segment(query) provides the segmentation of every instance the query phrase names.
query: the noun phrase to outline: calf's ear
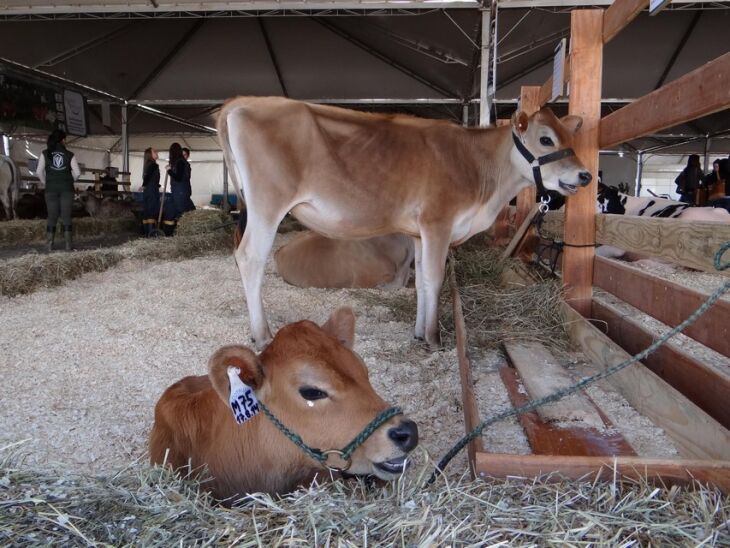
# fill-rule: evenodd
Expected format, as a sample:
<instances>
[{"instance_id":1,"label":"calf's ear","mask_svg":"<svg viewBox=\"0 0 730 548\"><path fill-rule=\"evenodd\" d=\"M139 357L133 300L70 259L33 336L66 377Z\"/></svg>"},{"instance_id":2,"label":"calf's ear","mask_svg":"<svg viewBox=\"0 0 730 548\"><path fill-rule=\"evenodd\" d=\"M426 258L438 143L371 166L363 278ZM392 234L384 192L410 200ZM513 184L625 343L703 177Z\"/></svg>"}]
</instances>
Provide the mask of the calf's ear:
<instances>
[{"instance_id":1,"label":"calf's ear","mask_svg":"<svg viewBox=\"0 0 730 548\"><path fill-rule=\"evenodd\" d=\"M208 363L208 376L215 390L221 399L228 405L230 390L230 385L228 375L228 367L234 367L240 370L239 377L241 381L255 390L259 388L263 381L263 369L260 361L252 350L242 345L229 345L221 348L214 352Z\"/></svg>"},{"instance_id":2,"label":"calf's ear","mask_svg":"<svg viewBox=\"0 0 730 548\"><path fill-rule=\"evenodd\" d=\"M519 134L523 134L527 130L529 123L529 117L524 111L518 110L513 115L511 121L512 126L515 131Z\"/></svg>"},{"instance_id":3,"label":"calf's ear","mask_svg":"<svg viewBox=\"0 0 730 548\"><path fill-rule=\"evenodd\" d=\"M351 308L347 307L341 307L334 311L326 323L322 326L323 330L334 337L347 348L352 349L353 347L355 335L355 317Z\"/></svg>"},{"instance_id":4,"label":"calf's ear","mask_svg":"<svg viewBox=\"0 0 730 548\"><path fill-rule=\"evenodd\" d=\"M581 116L572 115L568 115L561 118L561 121L568 131L575 133L579 130L583 123L583 120Z\"/></svg>"}]
</instances>

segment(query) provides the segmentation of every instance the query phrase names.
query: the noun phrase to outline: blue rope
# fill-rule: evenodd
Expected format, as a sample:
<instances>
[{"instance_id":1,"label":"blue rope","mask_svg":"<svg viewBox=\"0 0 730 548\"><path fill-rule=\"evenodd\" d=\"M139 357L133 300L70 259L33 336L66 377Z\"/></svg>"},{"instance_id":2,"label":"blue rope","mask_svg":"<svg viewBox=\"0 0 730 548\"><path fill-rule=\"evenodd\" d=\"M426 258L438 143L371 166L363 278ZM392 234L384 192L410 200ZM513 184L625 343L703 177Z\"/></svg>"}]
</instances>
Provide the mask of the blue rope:
<instances>
[{"instance_id":1,"label":"blue rope","mask_svg":"<svg viewBox=\"0 0 730 548\"><path fill-rule=\"evenodd\" d=\"M473 440L481 436L485 428L503 419L534 410L545 405L552 403L577 392L621 370L635 362L642 360L657 349L668 340L691 325L711 307L725 293L730 289L730 280L727 280L695 311L686 319L644 350L634 356L595 375L586 378L573 385L537 400L532 401L520 406L508 409L483 421L473 430L461 438L439 462L435 470L425 485L430 485L458 453ZM717 271L722 271L730 268L730 261L722 263L722 256L730 247L730 241L723 244L714 256L714 265Z\"/></svg>"}]
</instances>

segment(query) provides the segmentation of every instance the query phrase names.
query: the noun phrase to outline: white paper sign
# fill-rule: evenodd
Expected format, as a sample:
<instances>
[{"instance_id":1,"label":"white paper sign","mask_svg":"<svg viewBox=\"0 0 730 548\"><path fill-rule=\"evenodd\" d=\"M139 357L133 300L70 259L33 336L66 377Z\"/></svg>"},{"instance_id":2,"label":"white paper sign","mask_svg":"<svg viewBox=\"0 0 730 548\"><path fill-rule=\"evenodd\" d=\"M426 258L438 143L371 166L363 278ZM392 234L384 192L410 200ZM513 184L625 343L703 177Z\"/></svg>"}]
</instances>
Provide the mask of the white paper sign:
<instances>
[{"instance_id":1,"label":"white paper sign","mask_svg":"<svg viewBox=\"0 0 730 548\"><path fill-rule=\"evenodd\" d=\"M80 93L68 90L64 90L63 98L64 102L66 122L66 130L68 134L78 136L86 136L88 132L87 130L86 111L84 99Z\"/></svg>"},{"instance_id":2,"label":"white paper sign","mask_svg":"<svg viewBox=\"0 0 730 548\"><path fill-rule=\"evenodd\" d=\"M567 42L564 37L558 44L555 49L554 57L552 86L551 97L550 101L554 101L558 98L563 95L564 83L565 54Z\"/></svg>"}]
</instances>

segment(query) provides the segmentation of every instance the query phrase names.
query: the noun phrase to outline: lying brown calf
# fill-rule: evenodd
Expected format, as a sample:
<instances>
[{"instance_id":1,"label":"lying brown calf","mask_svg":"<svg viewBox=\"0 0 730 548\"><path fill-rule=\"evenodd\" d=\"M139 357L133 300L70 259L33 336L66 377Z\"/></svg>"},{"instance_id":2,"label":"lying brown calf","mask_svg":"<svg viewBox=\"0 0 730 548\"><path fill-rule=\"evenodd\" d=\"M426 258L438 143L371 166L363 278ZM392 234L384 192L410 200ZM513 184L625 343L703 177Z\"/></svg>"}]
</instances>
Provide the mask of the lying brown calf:
<instances>
[{"instance_id":1,"label":"lying brown calf","mask_svg":"<svg viewBox=\"0 0 730 548\"><path fill-rule=\"evenodd\" d=\"M243 346L233 345L221 348L209 359L209 376L186 377L168 388L157 404L150 442L150 457L153 464L167 463L174 468L206 469L206 485L218 499L254 492L283 493L309 482L326 468L308 456L278 429L250 400L259 400L290 430L299 435L308 446L325 450L343 448L388 406L372 389L364 362L351 350L354 339L354 315L348 307L335 311L322 328L307 320L284 326L260 355ZM348 473L361 475L372 474L382 479L394 479L405 469L407 453L418 444L418 432L415 423L398 414L384 423L354 452ZM253 389L247 410L237 409L238 417L234 417L229 401L230 391L239 385L238 379Z\"/></svg>"}]
</instances>

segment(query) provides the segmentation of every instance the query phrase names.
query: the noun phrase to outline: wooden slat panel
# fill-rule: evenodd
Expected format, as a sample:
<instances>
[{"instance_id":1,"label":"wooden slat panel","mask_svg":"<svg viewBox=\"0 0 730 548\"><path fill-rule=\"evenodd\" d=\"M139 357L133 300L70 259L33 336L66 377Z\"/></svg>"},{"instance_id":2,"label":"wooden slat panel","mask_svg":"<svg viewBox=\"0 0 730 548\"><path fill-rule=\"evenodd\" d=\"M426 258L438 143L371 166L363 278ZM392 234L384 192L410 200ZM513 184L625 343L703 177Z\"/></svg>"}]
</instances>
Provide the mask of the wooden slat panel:
<instances>
[{"instance_id":1,"label":"wooden slat panel","mask_svg":"<svg viewBox=\"0 0 730 548\"><path fill-rule=\"evenodd\" d=\"M724 374L719 370L694 359L668 341L643 361L645 365L727 429L730 429L730 373ZM613 306L594 300L591 317L604 323L607 335L629 353L633 355L645 349L655 340L656 336L639 323L624 315Z\"/></svg>"},{"instance_id":2,"label":"wooden slat panel","mask_svg":"<svg viewBox=\"0 0 730 548\"><path fill-rule=\"evenodd\" d=\"M602 257L595 257L593 285L611 293L620 299L673 328L683 321L710 296L655 276L637 268ZM726 356L730 356L730 301L720 300L683 333Z\"/></svg>"},{"instance_id":3,"label":"wooden slat panel","mask_svg":"<svg viewBox=\"0 0 730 548\"><path fill-rule=\"evenodd\" d=\"M456 334L457 352L462 392L462 398L466 433L471 432L480 422L477 403L474 391L474 383L471 368L471 364L467 348L468 344L461 300L456 281L455 273L452 268L449 278L451 290L453 313ZM470 468L472 477L476 477L475 456L477 452L483 451L482 438L476 438L467 446Z\"/></svg>"},{"instance_id":4,"label":"wooden slat panel","mask_svg":"<svg viewBox=\"0 0 730 548\"><path fill-rule=\"evenodd\" d=\"M595 226L594 215L596 208L598 169L598 142L601 111L601 94L603 47L602 34L603 10L574 10L571 14L571 68L569 114L581 116L584 124L575 136L573 146L577 156L592 175L592 182L576 194L566 198L564 242L573 246L564 248L562 268L566 299L582 313L588 313L590 309L594 247L571 247L593 244L595 240Z\"/></svg>"},{"instance_id":5,"label":"wooden slat panel","mask_svg":"<svg viewBox=\"0 0 730 548\"><path fill-rule=\"evenodd\" d=\"M641 364L632 364L621 371L609 377L608 381L619 390L626 400L639 412L649 418L672 438L682 456L692 458L730 459L730 432L714 419L651 371ZM567 329L571 338L596 365L605 368L622 362L630 357L624 350L588 322L566 303L563 309Z\"/></svg>"},{"instance_id":6,"label":"wooden slat panel","mask_svg":"<svg viewBox=\"0 0 730 548\"><path fill-rule=\"evenodd\" d=\"M680 485L691 484L695 479L701 483L714 485L727 494L730 490L730 462L680 459L662 459L624 456L620 457L561 456L478 453L476 457L477 470L480 477L491 477L498 478L517 477L532 478L547 474L554 473L573 479L585 478L591 482L599 473L604 482L614 479L614 467L621 478L640 481L644 478L666 485Z\"/></svg>"},{"instance_id":7,"label":"wooden slat panel","mask_svg":"<svg viewBox=\"0 0 730 548\"><path fill-rule=\"evenodd\" d=\"M724 242L730 240L730 224L669 219L634 217L630 216L601 214L596 216L596 238L598 243L615 246L625 250L651 256L657 256L687 267L715 273L713 258L716 252ZM725 270L721 274L730 277L730 270Z\"/></svg>"},{"instance_id":8,"label":"wooden slat panel","mask_svg":"<svg viewBox=\"0 0 730 548\"><path fill-rule=\"evenodd\" d=\"M714 60L643 97L603 118L600 125L600 148L609 147L728 108L730 103L730 53L726 53Z\"/></svg>"},{"instance_id":9,"label":"wooden slat panel","mask_svg":"<svg viewBox=\"0 0 730 548\"><path fill-rule=\"evenodd\" d=\"M643 10L647 8L649 4L648 0L615 0L607 9L604 15L603 30L603 43L606 44L610 41L636 17Z\"/></svg>"},{"instance_id":10,"label":"wooden slat panel","mask_svg":"<svg viewBox=\"0 0 730 548\"><path fill-rule=\"evenodd\" d=\"M636 455L633 449L604 414L597 410L608 430L600 430L585 428L565 428L543 421L536 411L519 414L518 419L524 430L531 448L534 454L602 456L611 455ZM506 387L512 404L516 407L528 403L529 399L520 389L520 381L517 372L512 368L503 365L499 369L501 379Z\"/></svg>"}]
</instances>

